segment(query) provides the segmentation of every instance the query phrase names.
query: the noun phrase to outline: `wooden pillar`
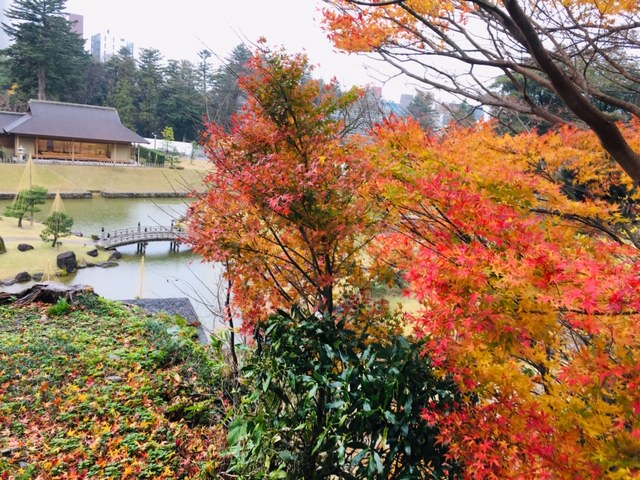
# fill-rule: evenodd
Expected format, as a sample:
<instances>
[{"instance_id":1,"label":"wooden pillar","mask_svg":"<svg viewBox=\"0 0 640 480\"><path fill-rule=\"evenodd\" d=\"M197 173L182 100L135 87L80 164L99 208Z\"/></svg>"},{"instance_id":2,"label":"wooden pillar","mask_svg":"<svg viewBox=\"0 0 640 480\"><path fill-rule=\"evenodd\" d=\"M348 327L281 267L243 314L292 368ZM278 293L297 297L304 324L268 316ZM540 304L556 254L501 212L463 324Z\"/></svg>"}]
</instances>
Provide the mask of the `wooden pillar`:
<instances>
[{"instance_id":1,"label":"wooden pillar","mask_svg":"<svg viewBox=\"0 0 640 480\"><path fill-rule=\"evenodd\" d=\"M143 241L144 242L138 242L137 245L137 253L140 254L144 254L146 251L147 242Z\"/></svg>"}]
</instances>

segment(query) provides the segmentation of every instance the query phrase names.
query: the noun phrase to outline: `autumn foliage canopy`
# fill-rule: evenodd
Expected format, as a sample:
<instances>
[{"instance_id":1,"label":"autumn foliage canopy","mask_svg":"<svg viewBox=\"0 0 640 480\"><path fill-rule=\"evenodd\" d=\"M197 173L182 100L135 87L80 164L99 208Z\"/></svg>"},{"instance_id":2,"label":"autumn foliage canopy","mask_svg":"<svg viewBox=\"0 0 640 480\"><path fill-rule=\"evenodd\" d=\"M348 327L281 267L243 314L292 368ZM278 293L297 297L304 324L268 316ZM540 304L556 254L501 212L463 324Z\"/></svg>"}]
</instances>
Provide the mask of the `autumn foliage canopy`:
<instances>
[{"instance_id":1,"label":"autumn foliage canopy","mask_svg":"<svg viewBox=\"0 0 640 480\"><path fill-rule=\"evenodd\" d=\"M604 219L617 218L610 204L593 202L573 203L539 171L544 158L546 172L558 165L555 161L598 150L597 145L585 141L585 132L569 129L545 136L496 137L488 126L453 134L434 143L413 125L383 124L377 132L376 163L388 171L381 195L397 213L397 234L385 236L384 251L393 252L406 275L408 290L424 307L412 317L415 334L429 338L428 353L444 374L452 374L469 401L453 414L425 408L424 415L440 426L442 441L450 444L450 454L467 465L466 475L471 478L628 478L640 475L640 383L638 322L640 281L637 249L622 241Z\"/></svg>"},{"instance_id":2,"label":"autumn foliage canopy","mask_svg":"<svg viewBox=\"0 0 640 480\"><path fill-rule=\"evenodd\" d=\"M461 390L462 399L454 410L439 411L437 399L424 405L423 418L439 429L439 442L447 446L450 459L463 465L466 478L639 478L640 472L640 270L629 206L635 204L635 187L623 177L593 134L567 126L544 135L497 136L490 123L433 137L410 120L388 119L365 136L347 135L338 112L349 105L353 94L338 95L336 85L324 85L308 78L305 58L263 51L252 60L252 72L242 83L250 99L229 133L211 124L204 141L212 162L208 194L198 199L191 210L195 249L211 261L229 261L235 301L246 327L279 307L294 304L331 313L344 301L345 293L369 289L380 264L393 268L409 296L420 301L420 310L406 316L414 335L426 340L424 354L430 356L442 378L452 378ZM585 193L578 202L567 195L567 183L560 180L568 170ZM606 201L613 187L626 192L627 205ZM638 125L628 125L624 133L632 144L638 145Z\"/></svg>"},{"instance_id":3,"label":"autumn foliage canopy","mask_svg":"<svg viewBox=\"0 0 640 480\"><path fill-rule=\"evenodd\" d=\"M300 301L310 310L332 311L337 286L362 286L368 283L367 274L357 253L372 239L377 219L365 193L375 172L363 154L359 136L346 136L346 123L338 116L359 98L358 90L339 95L335 82L325 85L308 77L308 62L304 56L291 57L264 49L249 64L251 73L239 81L248 94L247 105L235 118L230 132L215 124L209 125L204 142L212 163L212 172L206 180L210 188L208 194L193 205L191 211L195 249L210 260L231 262L228 273L234 284L235 304L242 313L245 328L265 315L265 309L285 308Z\"/></svg>"}]
</instances>

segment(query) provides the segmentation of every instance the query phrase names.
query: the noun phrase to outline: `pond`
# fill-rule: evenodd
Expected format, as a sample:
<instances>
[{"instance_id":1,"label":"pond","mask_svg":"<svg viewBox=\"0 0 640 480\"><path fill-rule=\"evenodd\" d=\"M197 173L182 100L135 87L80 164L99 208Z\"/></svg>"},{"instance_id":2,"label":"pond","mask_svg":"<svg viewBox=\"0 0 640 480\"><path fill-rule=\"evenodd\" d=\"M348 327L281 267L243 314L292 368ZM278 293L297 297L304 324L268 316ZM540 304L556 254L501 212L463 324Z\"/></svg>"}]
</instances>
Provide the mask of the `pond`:
<instances>
[{"instance_id":1,"label":"pond","mask_svg":"<svg viewBox=\"0 0 640 480\"><path fill-rule=\"evenodd\" d=\"M220 265L205 263L186 246L181 246L179 252L170 252L170 242L152 242L147 246L143 263L142 256L136 252L136 244L117 248L123 254L118 267L106 269L98 268L88 268L80 270L75 274L60 278L64 283L91 285L100 296L117 300L139 298L160 298L189 297L205 329L214 330L220 327L210 306L217 304L217 297L222 288ZM106 199L97 195L91 199L64 200L64 209L74 220L73 230L82 232L89 242L92 234L99 235L103 227L106 232L118 229L137 226L139 221L142 226L168 226L186 213L188 199ZM52 202L48 202L36 216L35 220L41 222L50 210ZM22 290L28 284L0 287L9 292ZM0 212L4 211L7 201L0 201Z\"/></svg>"}]
</instances>

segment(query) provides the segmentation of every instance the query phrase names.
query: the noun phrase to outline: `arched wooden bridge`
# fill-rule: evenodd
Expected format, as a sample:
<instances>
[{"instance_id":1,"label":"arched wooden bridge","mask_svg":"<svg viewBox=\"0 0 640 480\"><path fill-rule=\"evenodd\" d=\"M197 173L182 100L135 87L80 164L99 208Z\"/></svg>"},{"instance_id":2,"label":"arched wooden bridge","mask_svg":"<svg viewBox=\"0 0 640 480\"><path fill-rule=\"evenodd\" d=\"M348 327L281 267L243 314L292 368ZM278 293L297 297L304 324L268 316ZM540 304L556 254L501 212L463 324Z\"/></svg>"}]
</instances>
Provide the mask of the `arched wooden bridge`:
<instances>
[{"instance_id":1,"label":"arched wooden bridge","mask_svg":"<svg viewBox=\"0 0 640 480\"><path fill-rule=\"evenodd\" d=\"M142 226L138 225L137 227L116 230L109 232L101 232L100 238L96 244L98 247L106 249L133 244L138 244L138 252L144 252L146 245L150 242L168 241L171 242L170 251L178 251L180 244L184 241L185 232L183 228L173 225L169 227L159 226Z\"/></svg>"}]
</instances>

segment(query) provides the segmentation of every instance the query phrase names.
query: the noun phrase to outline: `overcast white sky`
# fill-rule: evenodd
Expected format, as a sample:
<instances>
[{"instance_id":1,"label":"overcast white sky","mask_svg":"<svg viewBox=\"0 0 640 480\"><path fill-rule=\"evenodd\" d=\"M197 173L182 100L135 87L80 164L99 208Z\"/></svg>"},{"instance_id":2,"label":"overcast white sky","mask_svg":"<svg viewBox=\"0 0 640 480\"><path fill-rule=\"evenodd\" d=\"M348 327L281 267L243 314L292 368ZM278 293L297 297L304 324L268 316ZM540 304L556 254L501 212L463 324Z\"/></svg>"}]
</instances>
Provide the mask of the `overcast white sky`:
<instances>
[{"instance_id":1,"label":"overcast white sky","mask_svg":"<svg viewBox=\"0 0 640 480\"><path fill-rule=\"evenodd\" d=\"M392 72L387 65L358 55L348 55L336 52L321 28L321 9L324 3L319 0L174 0L67 0L67 12L83 15L85 37L108 30L133 42L135 49L154 47L161 51L166 59L185 59L196 61L198 51L207 48L224 59L236 45L242 42L249 44L264 36L270 46L283 46L292 53L304 51L308 54L312 64L318 65L317 75L325 79L335 76L346 87L353 85L378 84L386 77L378 71ZM412 93L413 88L404 81L396 79L383 87L383 96L388 99L398 101L401 93Z\"/></svg>"}]
</instances>

